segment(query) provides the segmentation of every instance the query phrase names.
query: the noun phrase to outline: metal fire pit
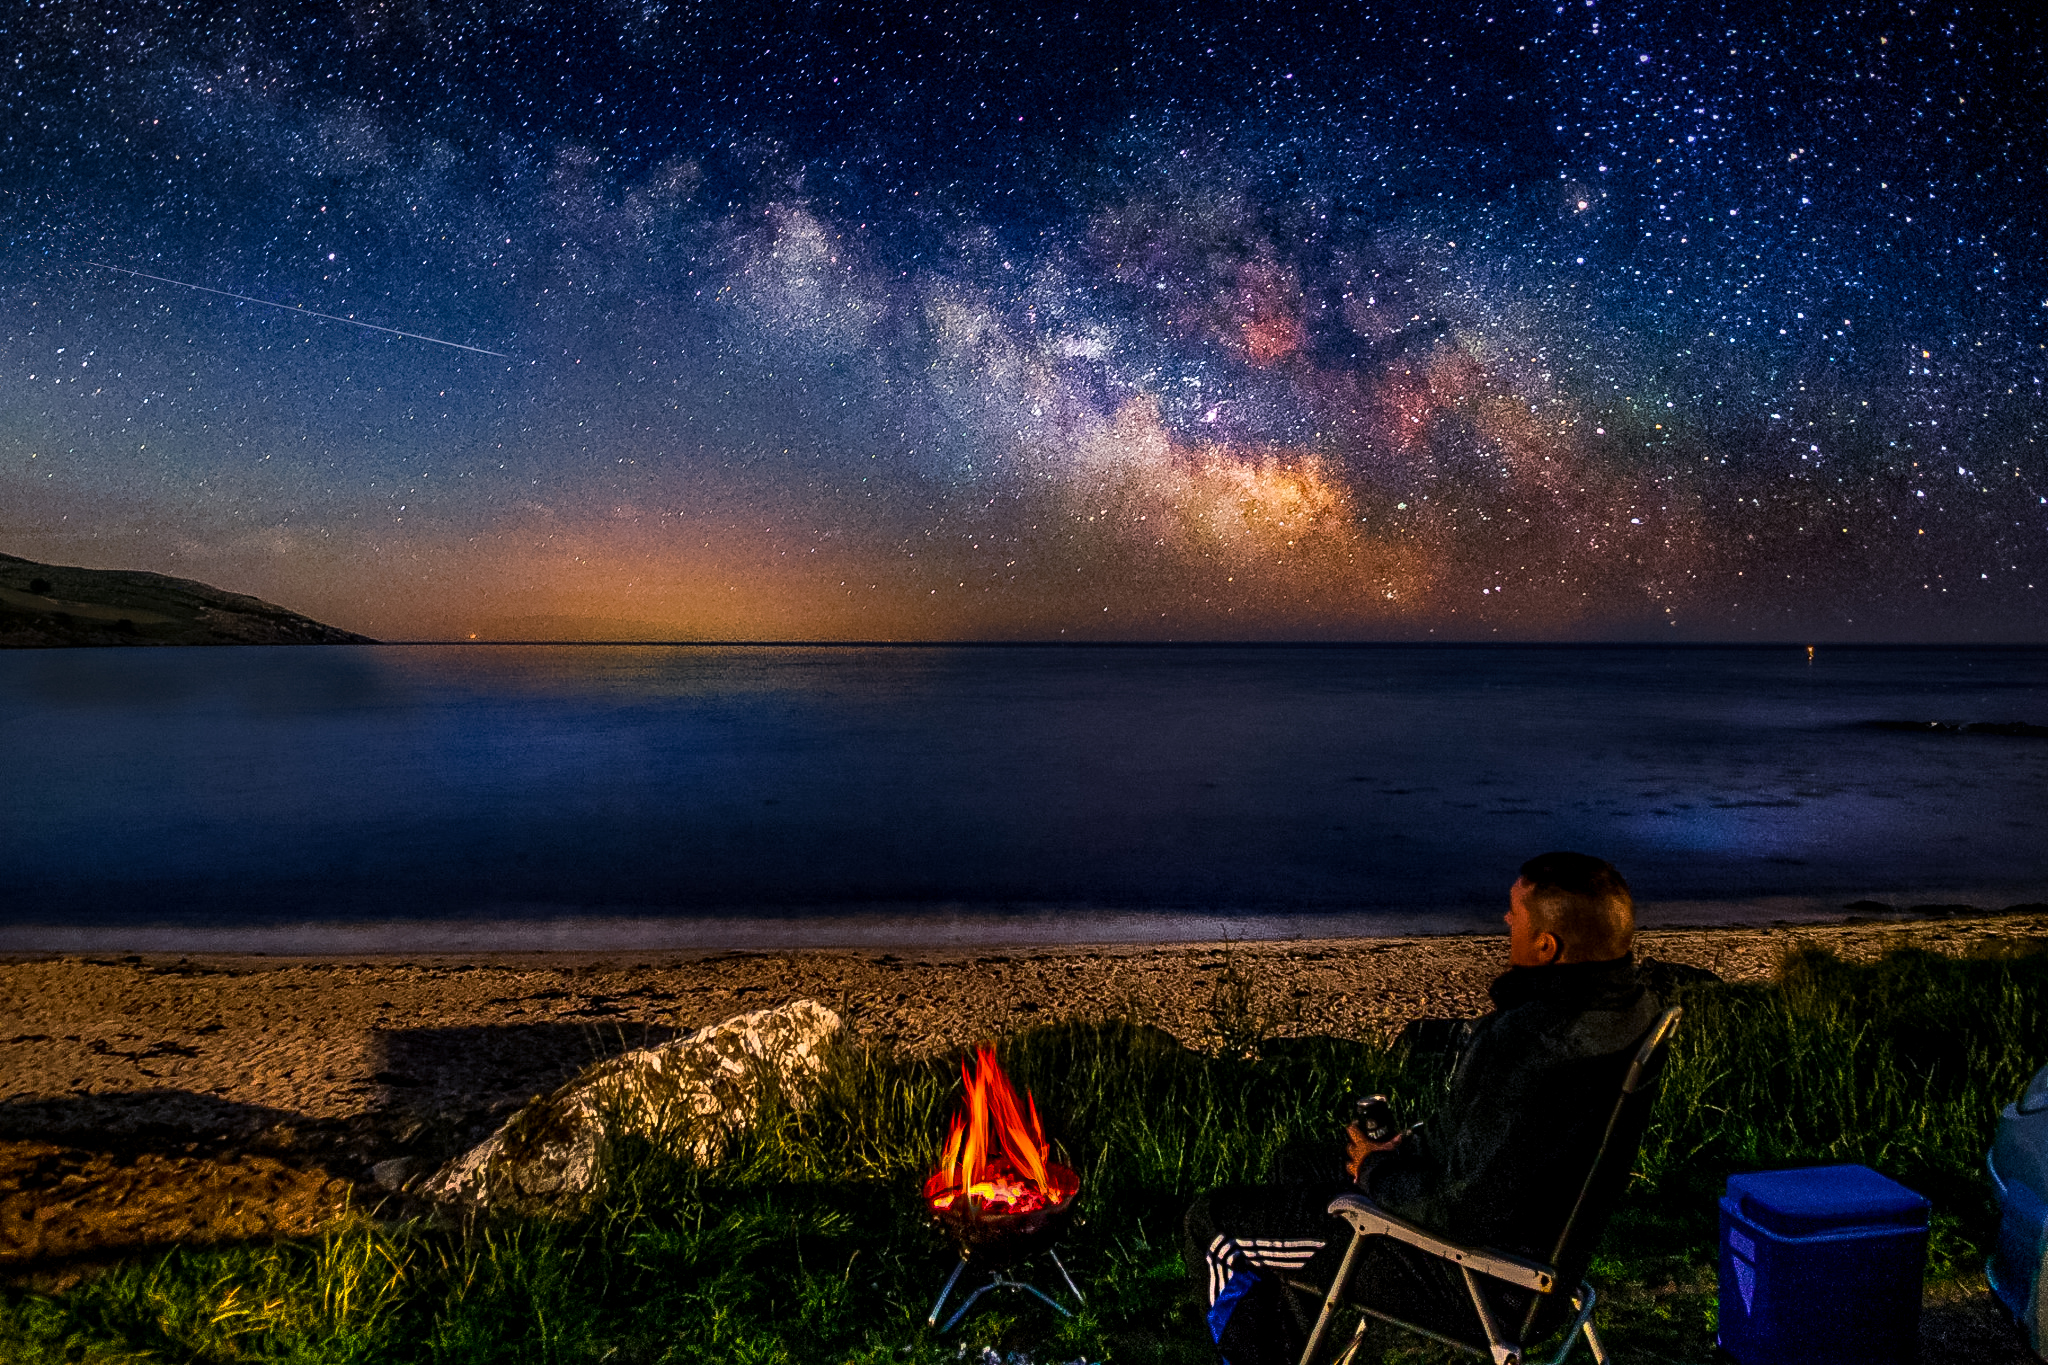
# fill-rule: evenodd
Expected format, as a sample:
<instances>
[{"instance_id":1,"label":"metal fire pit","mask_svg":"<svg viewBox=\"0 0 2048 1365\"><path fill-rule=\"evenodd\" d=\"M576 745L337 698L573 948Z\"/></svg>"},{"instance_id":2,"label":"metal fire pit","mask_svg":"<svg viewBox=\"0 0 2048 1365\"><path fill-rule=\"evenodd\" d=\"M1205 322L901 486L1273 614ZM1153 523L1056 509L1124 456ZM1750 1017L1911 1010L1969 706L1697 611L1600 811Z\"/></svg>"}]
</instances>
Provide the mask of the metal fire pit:
<instances>
[{"instance_id":1,"label":"metal fire pit","mask_svg":"<svg viewBox=\"0 0 2048 1365\"><path fill-rule=\"evenodd\" d=\"M1079 1193L1062 1201L1024 1212L993 1209L974 1199L959 1197L947 1208L933 1211L936 1218L954 1238L963 1261L983 1268L1004 1270L1049 1247L1066 1231L1074 1218Z\"/></svg>"},{"instance_id":2,"label":"metal fire pit","mask_svg":"<svg viewBox=\"0 0 2048 1365\"><path fill-rule=\"evenodd\" d=\"M1053 1243L1071 1226L1078 1204L1078 1178L1073 1179L1077 1191L1059 1202L1019 1213L993 1207L962 1195L946 1208L933 1208L934 1217L953 1237L960 1255L927 1319L929 1326L938 1326L940 1315L962 1274L970 1265L989 1272L989 1279L965 1298L939 1331L947 1332L957 1325L979 1298L994 1288L1019 1288L1068 1317L1073 1311L1037 1287L1006 1272L1031 1256L1044 1252L1077 1302L1086 1300L1056 1254ZM1073 1172L1057 1168L1071 1178Z\"/></svg>"},{"instance_id":3,"label":"metal fire pit","mask_svg":"<svg viewBox=\"0 0 2048 1365\"><path fill-rule=\"evenodd\" d=\"M934 1328L964 1270L971 1264L988 1274L988 1280L970 1294L939 1331L950 1331L982 1295L995 1288L1020 1288L1070 1318L1073 1312L1044 1291L1007 1274L1010 1268L1042 1250L1051 1260L1076 1301L1085 1301L1052 1247L1074 1218L1080 1182L1074 1171L1053 1161L1034 1101L1027 1093L1021 1103L989 1044L977 1046L974 1065L961 1061L965 1103L951 1120L940 1163L925 1181L922 1192L933 1217L951 1233L960 1255L927 1319ZM1009 1196L1025 1199L1065 1196L1035 1208L1017 1208Z\"/></svg>"}]
</instances>

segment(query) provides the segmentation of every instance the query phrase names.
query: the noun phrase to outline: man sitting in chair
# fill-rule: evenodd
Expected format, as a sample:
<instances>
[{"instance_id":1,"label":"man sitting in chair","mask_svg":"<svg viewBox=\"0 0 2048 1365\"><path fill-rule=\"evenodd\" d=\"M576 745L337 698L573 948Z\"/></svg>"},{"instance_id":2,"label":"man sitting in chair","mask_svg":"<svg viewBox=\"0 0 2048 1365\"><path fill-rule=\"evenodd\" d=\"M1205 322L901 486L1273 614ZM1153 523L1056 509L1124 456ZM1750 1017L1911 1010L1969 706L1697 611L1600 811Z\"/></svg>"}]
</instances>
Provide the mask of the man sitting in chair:
<instances>
[{"instance_id":1,"label":"man sitting in chair","mask_svg":"<svg viewBox=\"0 0 2048 1365\"><path fill-rule=\"evenodd\" d=\"M1344 1162L1290 1184L1221 1187L1199 1198L1186 1216L1186 1251L1220 1356L1229 1365L1296 1362L1319 1304L1286 1285L1328 1286L1351 1230L1326 1210L1332 1197L1353 1185L1390 1213L1452 1239L1543 1258L1566 1223L1636 1045L1658 1020L1665 1003L1638 978L1632 954L1634 905L1626 882L1610 863L1586 855L1559 851L1526 862L1509 894L1509 969L1489 986L1496 1010L1471 1024L1442 1106L1427 1124L1376 1144L1352 1124ZM1481 1331L1468 1291L1454 1267L1389 1238L1372 1237L1350 1279L1353 1301L1468 1341Z\"/></svg>"}]
</instances>

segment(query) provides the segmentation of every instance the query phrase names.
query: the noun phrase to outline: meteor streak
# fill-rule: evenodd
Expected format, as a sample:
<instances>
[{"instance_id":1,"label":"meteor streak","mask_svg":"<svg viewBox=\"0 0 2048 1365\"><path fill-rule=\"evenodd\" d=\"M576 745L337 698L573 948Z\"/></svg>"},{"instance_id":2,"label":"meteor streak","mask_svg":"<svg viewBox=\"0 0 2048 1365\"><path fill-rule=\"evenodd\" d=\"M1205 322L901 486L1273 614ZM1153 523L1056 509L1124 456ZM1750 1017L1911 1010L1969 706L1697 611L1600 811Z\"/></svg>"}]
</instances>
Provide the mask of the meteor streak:
<instances>
[{"instance_id":1,"label":"meteor streak","mask_svg":"<svg viewBox=\"0 0 2048 1365\"><path fill-rule=\"evenodd\" d=\"M361 321L353 318L328 314L200 285L98 262L86 262L87 265L154 281L270 307L300 315L337 322L470 352L501 358L511 358L504 353Z\"/></svg>"}]
</instances>

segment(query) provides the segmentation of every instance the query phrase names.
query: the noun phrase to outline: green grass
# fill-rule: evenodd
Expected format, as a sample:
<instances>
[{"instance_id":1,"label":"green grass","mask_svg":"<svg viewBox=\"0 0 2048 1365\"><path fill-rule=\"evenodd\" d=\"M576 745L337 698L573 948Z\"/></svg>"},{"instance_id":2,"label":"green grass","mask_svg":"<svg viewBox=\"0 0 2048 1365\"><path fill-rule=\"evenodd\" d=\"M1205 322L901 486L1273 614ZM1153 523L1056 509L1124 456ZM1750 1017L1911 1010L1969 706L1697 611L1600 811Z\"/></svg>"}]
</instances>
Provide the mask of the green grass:
<instances>
[{"instance_id":1,"label":"green grass","mask_svg":"<svg viewBox=\"0 0 2048 1365\"><path fill-rule=\"evenodd\" d=\"M649 1145L614 1153L611 1188L595 1208L574 1220L520 1219L455 1230L354 1221L315 1241L176 1252L124 1266L56 1297L16 1291L0 1298L0 1359L9 1362L618 1362L952 1362L961 1343L1029 1351L1036 1361L1201 1362L1210 1358L1176 1248L1180 1213L1193 1192L1220 1181L1266 1178L1288 1144L1327 1136L1350 1095L1383 1089L1417 1115L1435 1101L1442 1074L1373 1046L1332 1040L1263 1041L1240 979L1220 988L1213 1051L1191 1052L1160 1032L1128 1024L1042 1027L1001 1040L1003 1065L1035 1094L1068 1159L1084 1176L1082 1219L1062 1250L1090 1302L1071 1323L1022 1298L992 1295L956 1336L937 1339L922 1322L952 1257L915 1200L959 1080L953 1065L849 1050L803 1113L771 1100L717 1168L702 1171ZM1774 985L1694 988L1632 1198L1614 1224L1594 1275L1607 1289L1610 1345L1627 1360L1704 1361L1712 1344L1714 1199L1729 1171L1824 1161L1862 1161L1918 1187L1936 1202L1933 1275L1973 1272L1996 1225L1980 1164L1999 1110L2048 1057L2048 956L1964 961L1909 951L1864 968L1813 955L1791 959ZM1386 1341L1387 1359L1437 1359Z\"/></svg>"}]
</instances>

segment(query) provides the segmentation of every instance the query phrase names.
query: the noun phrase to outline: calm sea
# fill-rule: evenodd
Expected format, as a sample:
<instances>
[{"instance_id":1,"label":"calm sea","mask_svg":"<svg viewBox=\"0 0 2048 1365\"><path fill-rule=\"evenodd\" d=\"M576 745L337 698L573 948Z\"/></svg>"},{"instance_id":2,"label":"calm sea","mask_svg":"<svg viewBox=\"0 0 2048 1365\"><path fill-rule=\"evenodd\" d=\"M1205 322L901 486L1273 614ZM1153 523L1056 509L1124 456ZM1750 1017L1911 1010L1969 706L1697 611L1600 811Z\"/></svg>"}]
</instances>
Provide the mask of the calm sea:
<instances>
[{"instance_id":1,"label":"calm sea","mask_svg":"<svg viewBox=\"0 0 2048 1365\"><path fill-rule=\"evenodd\" d=\"M2048 738L1871 729L1870 721L2048 722L2048 649L1789 648L1515 647L959 647L781 648L454 646L0 653L0 947L505 948L1138 939L1463 929L1490 923L1521 860L1546 848L1582 848L1618 862L1655 923L1838 913L1847 902L2004 904L2048 899Z\"/></svg>"}]
</instances>

